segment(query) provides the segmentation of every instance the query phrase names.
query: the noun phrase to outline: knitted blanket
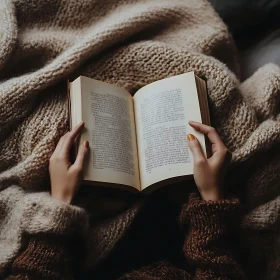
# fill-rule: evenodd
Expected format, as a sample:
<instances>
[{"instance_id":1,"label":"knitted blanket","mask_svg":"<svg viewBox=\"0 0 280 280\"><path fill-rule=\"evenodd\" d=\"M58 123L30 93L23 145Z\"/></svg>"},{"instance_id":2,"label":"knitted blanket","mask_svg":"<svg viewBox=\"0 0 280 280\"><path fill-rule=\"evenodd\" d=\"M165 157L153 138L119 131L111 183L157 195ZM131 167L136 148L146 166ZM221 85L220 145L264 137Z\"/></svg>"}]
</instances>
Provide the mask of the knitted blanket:
<instances>
[{"instance_id":1,"label":"knitted blanket","mask_svg":"<svg viewBox=\"0 0 280 280\"><path fill-rule=\"evenodd\" d=\"M7 269L20 249L23 232L33 233L54 231L63 232L67 224L56 224L56 216L67 213L67 209L73 207L75 215L79 218L81 208L57 204L48 195L48 160L58 140L67 131L67 106L66 79L83 75L124 87L133 94L136 90L150 82L189 71L195 71L197 75L207 79L211 120L225 143L233 153L231 171L226 183L242 195L246 204L246 213L243 219L244 239L251 264L259 264L267 279L280 279L279 219L280 205L279 189L280 175L280 69L274 64L265 65L243 83L239 82L237 52L227 28L206 0L163 0L159 1L145 0L87 0L81 1L71 0L1 0L0 5L0 207L0 275ZM94 228L94 235L101 239L95 242L99 247L95 249L97 259L114 245L114 240L118 240L132 220L136 212L134 208L104 223L100 227Z\"/></svg>"}]
</instances>

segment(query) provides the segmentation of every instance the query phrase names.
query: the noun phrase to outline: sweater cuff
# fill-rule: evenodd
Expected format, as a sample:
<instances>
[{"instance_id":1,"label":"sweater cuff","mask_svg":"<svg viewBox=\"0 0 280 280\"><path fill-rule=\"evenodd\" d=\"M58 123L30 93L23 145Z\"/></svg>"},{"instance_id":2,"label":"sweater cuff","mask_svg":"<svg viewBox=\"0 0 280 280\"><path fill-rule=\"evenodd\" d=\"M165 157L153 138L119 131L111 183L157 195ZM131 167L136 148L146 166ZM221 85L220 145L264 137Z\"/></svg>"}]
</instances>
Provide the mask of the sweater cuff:
<instances>
[{"instance_id":1,"label":"sweater cuff","mask_svg":"<svg viewBox=\"0 0 280 280\"><path fill-rule=\"evenodd\" d=\"M75 206L56 200L51 197L49 193L43 192L41 193L36 193L28 194L24 199L23 203L22 216L22 220L21 224L22 230L29 234L46 233L50 233L72 237L78 235L84 235L88 226L88 217L86 211L79 207Z\"/></svg>"},{"instance_id":2,"label":"sweater cuff","mask_svg":"<svg viewBox=\"0 0 280 280\"><path fill-rule=\"evenodd\" d=\"M75 268L80 266L79 260L82 253L80 250L82 247L80 238L75 238L58 235L43 233L44 234L39 234L28 236L28 246L17 257L13 263L9 280L24 279L36 279L45 280L50 279L54 280L67 279L73 279L73 275ZM75 267L73 265L75 260Z\"/></svg>"},{"instance_id":3,"label":"sweater cuff","mask_svg":"<svg viewBox=\"0 0 280 280\"><path fill-rule=\"evenodd\" d=\"M201 200L200 196L196 193L192 193L189 198L188 203L183 206L181 213L180 220L183 227L190 225L194 229L200 229L202 230L206 228L206 226L209 231L209 227L213 227L223 229L225 225L227 220L235 213L236 213L240 205L240 204L238 199L227 199L216 201L209 201Z\"/></svg>"}]
</instances>

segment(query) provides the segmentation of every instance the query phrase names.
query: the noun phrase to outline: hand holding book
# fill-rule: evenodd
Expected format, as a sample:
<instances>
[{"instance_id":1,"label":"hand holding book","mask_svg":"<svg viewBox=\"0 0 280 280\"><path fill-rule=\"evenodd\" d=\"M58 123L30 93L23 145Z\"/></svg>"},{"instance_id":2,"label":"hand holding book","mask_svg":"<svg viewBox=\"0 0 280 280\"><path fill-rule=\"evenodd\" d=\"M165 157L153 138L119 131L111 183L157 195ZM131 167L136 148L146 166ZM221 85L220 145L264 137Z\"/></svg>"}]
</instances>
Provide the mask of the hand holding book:
<instances>
[{"instance_id":1,"label":"hand holding book","mask_svg":"<svg viewBox=\"0 0 280 280\"><path fill-rule=\"evenodd\" d=\"M231 154L226 147L213 127L207 126L197 122L189 121L190 126L206 135L212 143L212 156L207 159L204 154L200 144L196 137L192 134L187 134L190 149L193 155L194 163L194 178L199 191L203 200L214 200L212 201L223 199L223 179L231 157ZM70 149L76 139L80 134L84 126L84 122L82 122L74 128L74 129L63 136L58 143L54 152L50 159L49 169L51 182L51 191L52 197L67 203L71 203L81 184L84 164L86 156L88 152L88 142L86 141L81 144L79 148L76 160L73 165L70 163L69 158Z\"/></svg>"},{"instance_id":2,"label":"hand holding book","mask_svg":"<svg viewBox=\"0 0 280 280\"><path fill-rule=\"evenodd\" d=\"M56 148L49 161L49 169L51 185L51 193L52 197L56 199L67 203L71 203L80 186L82 179L82 173L85 161L88 151L89 145L88 141L84 141L79 147L77 156L75 161L72 165L70 162L70 150L74 143L75 139L79 136L81 132L84 127L84 122L81 122L71 131L62 136L59 141Z\"/></svg>"},{"instance_id":3,"label":"hand holding book","mask_svg":"<svg viewBox=\"0 0 280 280\"><path fill-rule=\"evenodd\" d=\"M210 200L214 201L223 199L223 183L224 177L231 159L231 154L220 138L218 134L214 128L197 122L190 121L189 124L195 129L201 132L208 137L212 145L212 156L207 159L204 154L202 150L199 142L194 135L190 134L187 135L188 140L190 149L193 155L194 163L194 177L196 185L201 195L203 200Z\"/></svg>"}]
</instances>

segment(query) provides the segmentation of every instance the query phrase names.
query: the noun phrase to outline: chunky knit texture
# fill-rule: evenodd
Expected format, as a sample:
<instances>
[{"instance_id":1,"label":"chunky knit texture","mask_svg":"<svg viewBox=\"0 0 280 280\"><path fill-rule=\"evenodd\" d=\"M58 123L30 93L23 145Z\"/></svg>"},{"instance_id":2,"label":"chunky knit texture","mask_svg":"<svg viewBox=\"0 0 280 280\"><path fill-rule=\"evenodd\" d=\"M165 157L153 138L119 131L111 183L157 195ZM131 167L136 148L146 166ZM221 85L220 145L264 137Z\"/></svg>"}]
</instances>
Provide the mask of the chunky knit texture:
<instances>
[{"instance_id":1,"label":"chunky knit texture","mask_svg":"<svg viewBox=\"0 0 280 280\"><path fill-rule=\"evenodd\" d=\"M6 279L17 279L21 280L26 279L30 280L33 279L74 279L75 271L75 267L79 266L79 262L73 263L73 255L75 253L74 247L78 240L73 239L69 239L64 236L45 234L41 235L37 233L36 238L33 236L29 242L28 247L14 262L12 275ZM30 239L30 237L26 235L26 239Z\"/></svg>"},{"instance_id":2,"label":"chunky knit texture","mask_svg":"<svg viewBox=\"0 0 280 280\"><path fill-rule=\"evenodd\" d=\"M200 76L207 79L212 124L216 127L222 138L233 154L231 179L239 180L240 191L246 199L247 213L243 222L245 243L257 268L266 272L266 279L279 279L279 190L280 168L279 161L280 120L279 109L280 69L274 64L265 65L241 85L238 80L239 69L235 48L228 30L206 0L165 0L161 1L143 0L114 0L110 1L96 0L71 1L67 0L27 1L23 0L1 0L0 5L0 144L0 271L5 271L22 246L22 233L30 228L25 213L26 202L32 194L49 188L44 183L47 176L48 160L60 136L67 130L66 79L84 75L121 86L133 93L142 86L159 79L193 70ZM134 209L124 222L112 221L112 225L118 228L117 241L137 213ZM38 222L32 228L33 232L49 231L50 227L43 220L41 225L34 211L33 218ZM114 242L109 237L105 245L99 248L114 248ZM59 206L49 205L53 207L52 214ZM259 262L257 251L263 257Z\"/></svg>"},{"instance_id":3,"label":"chunky knit texture","mask_svg":"<svg viewBox=\"0 0 280 280\"><path fill-rule=\"evenodd\" d=\"M184 251L187 261L194 265L196 269L194 277L183 269L179 269L166 262L160 262L126 274L121 279L149 280L190 279L245 279L243 272L228 248L220 244L225 241L228 234L228 225L235 215L238 204L238 200L223 200L216 202L201 201L197 194L192 194L189 203L183 207L181 214L181 222L184 227L188 224L190 229L185 242ZM39 234L31 236L28 246L14 262L9 280L18 279L39 279L43 280L50 279L54 280L59 279L74 279L74 267L77 271L79 255L73 253L73 243L62 235L54 234Z\"/></svg>"}]
</instances>

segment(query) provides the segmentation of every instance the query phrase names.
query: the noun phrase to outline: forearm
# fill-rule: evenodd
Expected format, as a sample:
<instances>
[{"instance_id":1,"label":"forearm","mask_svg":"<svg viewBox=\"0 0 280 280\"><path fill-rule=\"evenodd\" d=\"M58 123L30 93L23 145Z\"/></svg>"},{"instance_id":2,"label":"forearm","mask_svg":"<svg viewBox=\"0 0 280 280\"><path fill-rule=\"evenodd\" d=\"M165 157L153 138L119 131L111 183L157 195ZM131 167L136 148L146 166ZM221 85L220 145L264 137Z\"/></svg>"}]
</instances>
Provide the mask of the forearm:
<instances>
[{"instance_id":1,"label":"forearm","mask_svg":"<svg viewBox=\"0 0 280 280\"><path fill-rule=\"evenodd\" d=\"M185 240L184 251L186 257L189 263L195 265L196 269L195 279L245 279L241 268L231 251L227 237L229 233L229 229L228 225L232 222L233 215L236 211L239 204L237 200L203 201L197 196L191 195L190 202L183 207L181 215L181 221L184 226L187 224L189 225L189 232Z\"/></svg>"}]
</instances>

